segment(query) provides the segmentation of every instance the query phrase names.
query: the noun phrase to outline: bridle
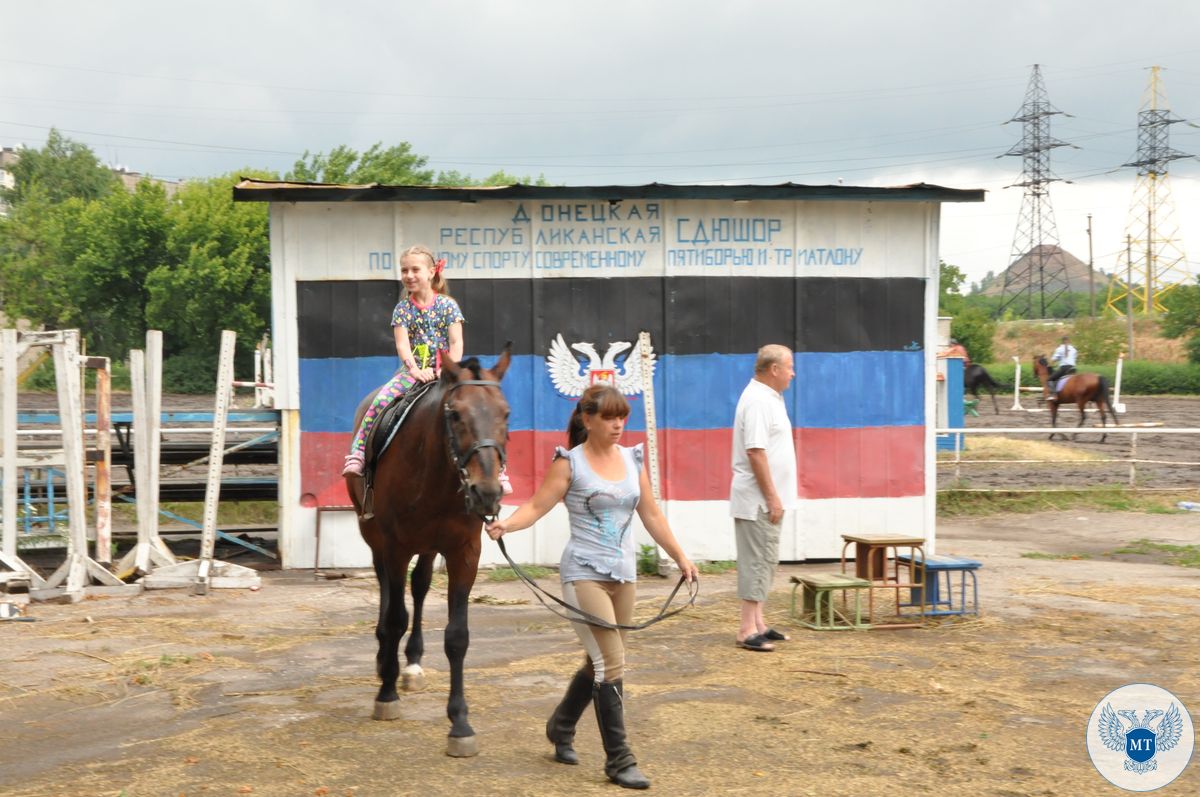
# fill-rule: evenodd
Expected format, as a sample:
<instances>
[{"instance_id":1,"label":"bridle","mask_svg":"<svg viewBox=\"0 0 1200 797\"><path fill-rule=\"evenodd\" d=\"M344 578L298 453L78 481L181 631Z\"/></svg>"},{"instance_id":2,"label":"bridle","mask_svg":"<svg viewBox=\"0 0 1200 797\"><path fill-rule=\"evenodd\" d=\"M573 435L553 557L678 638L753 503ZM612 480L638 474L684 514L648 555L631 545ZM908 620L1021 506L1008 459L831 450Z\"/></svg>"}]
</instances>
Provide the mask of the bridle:
<instances>
[{"instance_id":1,"label":"bridle","mask_svg":"<svg viewBox=\"0 0 1200 797\"><path fill-rule=\"evenodd\" d=\"M460 491L466 493L469 479L466 465L474 455L485 449L491 448L496 450L500 461L501 469L506 465L506 452L503 444L491 438L485 438L475 441L465 452L460 450L457 438L451 422L451 416L454 411L451 407L449 399L452 392L460 387L471 386L494 387L498 389L502 386L498 381L488 380L462 380L449 386L444 394L443 414L449 458L460 479Z\"/></svg>"}]
</instances>

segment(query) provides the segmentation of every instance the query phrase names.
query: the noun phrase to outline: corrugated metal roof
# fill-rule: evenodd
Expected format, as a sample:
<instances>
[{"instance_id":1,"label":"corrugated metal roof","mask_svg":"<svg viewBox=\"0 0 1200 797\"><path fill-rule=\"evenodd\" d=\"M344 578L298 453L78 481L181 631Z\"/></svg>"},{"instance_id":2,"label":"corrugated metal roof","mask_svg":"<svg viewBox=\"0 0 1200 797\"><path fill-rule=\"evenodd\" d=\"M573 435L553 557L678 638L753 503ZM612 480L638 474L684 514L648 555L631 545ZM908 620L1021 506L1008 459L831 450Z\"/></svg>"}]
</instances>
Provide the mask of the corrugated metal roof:
<instances>
[{"instance_id":1,"label":"corrugated metal roof","mask_svg":"<svg viewBox=\"0 0 1200 797\"><path fill-rule=\"evenodd\" d=\"M542 199L659 200L676 199L711 200L806 200L982 202L986 192L981 189L957 189L921 183L894 187L875 187L835 185L817 186L788 183L773 185L676 185L657 183L635 186L554 186L518 185L470 187L349 185L271 181L244 179L233 189L235 201L304 202L398 201L410 202L451 201L470 202L488 199Z\"/></svg>"}]
</instances>

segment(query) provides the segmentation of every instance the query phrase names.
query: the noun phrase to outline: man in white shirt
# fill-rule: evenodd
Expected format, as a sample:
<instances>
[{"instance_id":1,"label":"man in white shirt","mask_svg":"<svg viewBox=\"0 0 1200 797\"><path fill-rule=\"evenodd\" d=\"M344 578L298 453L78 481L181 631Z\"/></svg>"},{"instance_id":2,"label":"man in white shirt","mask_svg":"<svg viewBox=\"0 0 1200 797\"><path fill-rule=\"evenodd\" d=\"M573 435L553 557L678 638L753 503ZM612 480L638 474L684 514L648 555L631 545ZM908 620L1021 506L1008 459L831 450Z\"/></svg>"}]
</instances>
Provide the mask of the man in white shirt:
<instances>
[{"instance_id":1,"label":"man in white shirt","mask_svg":"<svg viewBox=\"0 0 1200 797\"><path fill-rule=\"evenodd\" d=\"M730 507L734 520L737 552L738 594L741 601L741 620L736 642L743 648L763 652L775 650L772 642L786 640L787 636L766 626L762 610L776 573L781 524L786 510L794 509L797 503L797 464L791 424L782 395L794 378L794 360L792 351L783 345L769 344L758 350L754 376L742 393L736 408L733 432Z\"/></svg>"},{"instance_id":2,"label":"man in white shirt","mask_svg":"<svg viewBox=\"0 0 1200 797\"><path fill-rule=\"evenodd\" d=\"M1050 375L1049 379L1052 384L1063 377L1074 372L1077 359L1077 349L1069 343L1069 336L1063 335L1061 345L1052 353L1051 361L1058 365L1057 369Z\"/></svg>"}]
</instances>

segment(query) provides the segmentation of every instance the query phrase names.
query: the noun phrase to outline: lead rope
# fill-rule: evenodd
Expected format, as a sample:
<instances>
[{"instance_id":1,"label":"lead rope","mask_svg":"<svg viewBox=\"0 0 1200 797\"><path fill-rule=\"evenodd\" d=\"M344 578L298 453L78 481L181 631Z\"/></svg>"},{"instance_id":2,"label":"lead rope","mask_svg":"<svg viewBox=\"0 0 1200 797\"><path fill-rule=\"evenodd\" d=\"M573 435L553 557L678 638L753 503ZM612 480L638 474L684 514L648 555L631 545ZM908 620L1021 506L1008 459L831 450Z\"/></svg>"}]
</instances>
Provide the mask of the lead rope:
<instances>
[{"instance_id":1,"label":"lead rope","mask_svg":"<svg viewBox=\"0 0 1200 797\"><path fill-rule=\"evenodd\" d=\"M699 592L698 581L687 582L686 577L682 575L656 616L642 623L632 624L611 623L565 601L541 587L510 557L502 537L496 541L504 557L514 572L530 589L543 606L556 615L571 622L581 622L587 625L614 630L641 630L682 612L694 604ZM668 609L681 589L687 583L689 600L681 606L669 611ZM572 616L560 611L546 601L544 596L577 616ZM487 516L479 515L486 523L491 522Z\"/></svg>"}]
</instances>

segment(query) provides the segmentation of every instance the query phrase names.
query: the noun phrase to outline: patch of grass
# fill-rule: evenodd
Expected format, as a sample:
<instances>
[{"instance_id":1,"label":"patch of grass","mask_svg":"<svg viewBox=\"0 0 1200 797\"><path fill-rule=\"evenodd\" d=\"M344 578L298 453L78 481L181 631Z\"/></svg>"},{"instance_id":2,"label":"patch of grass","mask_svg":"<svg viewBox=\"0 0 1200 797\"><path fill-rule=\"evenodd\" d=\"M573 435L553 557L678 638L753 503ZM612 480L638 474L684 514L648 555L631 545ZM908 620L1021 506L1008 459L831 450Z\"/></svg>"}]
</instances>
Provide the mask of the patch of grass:
<instances>
[{"instance_id":1,"label":"patch of grass","mask_svg":"<svg viewBox=\"0 0 1200 797\"><path fill-rule=\"evenodd\" d=\"M1200 545L1178 545L1154 542L1146 539L1138 539L1121 548L1114 550L1112 554L1133 554L1146 555L1165 554L1165 561L1169 564L1186 567L1200 567Z\"/></svg>"},{"instance_id":2,"label":"patch of grass","mask_svg":"<svg viewBox=\"0 0 1200 797\"><path fill-rule=\"evenodd\" d=\"M1108 486L1082 490L1029 492L1025 491L1004 491L976 492L960 489L940 490L937 495L937 515L942 518L971 517L1005 513L1028 513L1071 510L1116 511L1168 514L1179 512L1175 502L1192 495L1194 491L1175 493L1148 493L1117 486Z\"/></svg>"},{"instance_id":3,"label":"patch of grass","mask_svg":"<svg viewBox=\"0 0 1200 797\"><path fill-rule=\"evenodd\" d=\"M493 582L510 582L518 579L519 577L515 571L510 567L498 567L488 573L487 580ZM535 579L547 577L553 575L556 571L552 568L531 565L522 567L522 569L530 578Z\"/></svg>"},{"instance_id":4,"label":"patch of grass","mask_svg":"<svg viewBox=\"0 0 1200 797\"><path fill-rule=\"evenodd\" d=\"M637 572L641 575L658 575L658 568L659 560L657 546L653 545L645 544L639 546L639 550L637 556Z\"/></svg>"},{"instance_id":5,"label":"patch of grass","mask_svg":"<svg viewBox=\"0 0 1200 797\"><path fill-rule=\"evenodd\" d=\"M986 459L995 460L1025 460L1030 459L1046 461L1084 460L1096 460L1105 458L1100 454L1085 450L1076 449L1063 444L1040 440L1008 438L988 435L972 435L966 442L967 447L962 452L962 458L966 460ZM954 451L939 451L937 454L939 461L954 461Z\"/></svg>"},{"instance_id":6,"label":"patch of grass","mask_svg":"<svg viewBox=\"0 0 1200 797\"><path fill-rule=\"evenodd\" d=\"M1020 554L1021 558L1041 560L1084 560L1092 558L1087 554L1057 554L1033 551L1035 552L1025 552Z\"/></svg>"},{"instance_id":7,"label":"patch of grass","mask_svg":"<svg viewBox=\"0 0 1200 797\"><path fill-rule=\"evenodd\" d=\"M218 503L217 518L217 526L252 525L274 526L278 521L278 505L271 501L223 501ZM203 502L168 502L160 505L160 509L199 522L203 520ZM113 520L131 524L137 524L136 505L118 499L113 502ZM160 515L160 523L170 523L175 521Z\"/></svg>"},{"instance_id":8,"label":"patch of grass","mask_svg":"<svg viewBox=\"0 0 1200 797\"><path fill-rule=\"evenodd\" d=\"M697 568L701 574L710 574L715 575L736 570L737 566L736 561L730 560L715 560L713 561L701 562L697 564Z\"/></svg>"}]
</instances>

